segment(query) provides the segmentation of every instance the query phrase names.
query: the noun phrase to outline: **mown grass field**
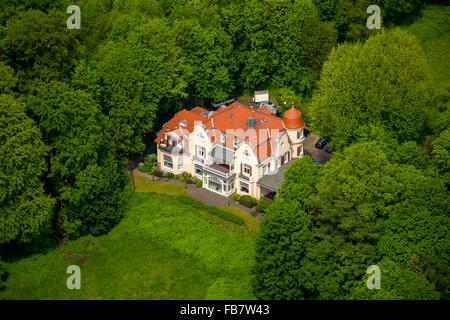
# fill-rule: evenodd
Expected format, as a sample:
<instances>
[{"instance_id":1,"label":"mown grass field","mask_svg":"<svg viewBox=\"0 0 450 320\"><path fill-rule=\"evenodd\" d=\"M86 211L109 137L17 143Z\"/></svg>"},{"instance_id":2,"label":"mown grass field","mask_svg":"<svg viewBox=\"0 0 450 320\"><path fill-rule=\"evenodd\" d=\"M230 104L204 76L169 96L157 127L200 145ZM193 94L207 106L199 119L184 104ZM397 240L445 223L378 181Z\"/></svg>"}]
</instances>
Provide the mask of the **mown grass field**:
<instances>
[{"instance_id":1,"label":"mown grass field","mask_svg":"<svg viewBox=\"0 0 450 320\"><path fill-rule=\"evenodd\" d=\"M164 182L158 181L153 181L136 175L134 176L136 188L136 192L154 192L159 194L176 195L187 195L189 192L182 187L171 183Z\"/></svg>"},{"instance_id":2,"label":"mown grass field","mask_svg":"<svg viewBox=\"0 0 450 320\"><path fill-rule=\"evenodd\" d=\"M8 264L9 275L5 290L0 293L0 299L254 299L250 286L252 265L254 254L254 230L245 226L239 226L207 213L177 202L167 195L133 193L124 218L109 234L98 237L87 236L73 241L69 241L44 254L36 254ZM81 267L81 290L69 290L66 286L67 277L66 268L73 264Z\"/></svg>"}]
</instances>

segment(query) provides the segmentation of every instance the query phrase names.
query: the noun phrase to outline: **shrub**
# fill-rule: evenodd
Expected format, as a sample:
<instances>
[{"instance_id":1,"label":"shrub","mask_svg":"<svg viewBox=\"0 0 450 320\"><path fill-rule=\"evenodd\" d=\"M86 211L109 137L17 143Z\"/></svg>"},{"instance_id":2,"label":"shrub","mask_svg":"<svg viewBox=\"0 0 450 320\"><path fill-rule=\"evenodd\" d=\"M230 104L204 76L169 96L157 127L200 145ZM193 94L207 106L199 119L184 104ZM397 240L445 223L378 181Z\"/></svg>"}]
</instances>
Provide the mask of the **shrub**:
<instances>
[{"instance_id":1,"label":"shrub","mask_svg":"<svg viewBox=\"0 0 450 320\"><path fill-rule=\"evenodd\" d=\"M173 179L178 180L180 179L180 176L178 175L174 175Z\"/></svg>"},{"instance_id":2,"label":"shrub","mask_svg":"<svg viewBox=\"0 0 450 320\"><path fill-rule=\"evenodd\" d=\"M174 178L174 174L170 172L169 172L166 174L167 178L172 179Z\"/></svg>"},{"instance_id":3,"label":"shrub","mask_svg":"<svg viewBox=\"0 0 450 320\"><path fill-rule=\"evenodd\" d=\"M202 187L202 180L198 179L196 182L197 187Z\"/></svg>"},{"instance_id":4,"label":"shrub","mask_svg":"<svg viewBox=\"0 0 450 320\"><path fill-rule=\"evenodd\" d=\"M164 172L161 170L157 168L155 168L152 170L152 174L157 177L162 177L164 176Z\"/></svg>"},{"instance_id":5,"label":"shrub","mask_svg":"<svg viewBox=\"0 0 450 320\"><path fill-rule=\"evenodd\" d=\"M149 168L151 171L157 164L157 159L156 155L152 154L150 155L149 155L144 158L144 162L145 166Z\"/></svg>"},{"instance_id":6,"label":"shrub","mask_svg":"<svg viewBox=\"0 0 450 320\"><path fill-rule=\"evenodd\" d=\"M240 204L249 208L252 208L253 206L253 198L251 196L247 195L244 195L240 197L239 202Z\"/></svg>"},{"instance_id":7,"label":"shrub","mask_svg":"<svg viewBox=\"0 0 450 320\"><path fill-rule=\"evenodd\" d=\"M252 205L254 208L257 204L257 199L256 198L252 198Z\"/></svg>"},{"instance_id":8,"label":"shrub","mask_svg":"<svg viewBox=\"0 0 450 320\"><path fill-rule=\"evenodd\" d=\"M257 202L256 211L259 213L264 213L266 212L268 208L272 203L270 200L264 198L260 198Z\"/></svg>"},{"instance_id":9,"label":"shrub","mask_svg":"<svg viewBox=\"0 0 450 320\"><path fill-rule=\"evenodd\" d=\"M185 195L179 195L174 198L182 203L190 206L197 209L205 211L211 214L234 223L238 225L243 225L244 223L243 219L219 208L212 206L207 205L202 202Z\"/></svg>"},{"instance_id":10,"label":"shrub","mask_svg":"<svg viewBox=\"0 0 450 320\"><path fill-rule=\"evenodd\" d=\"M147 173L151 172L152 170L151 168L145 165L143 166L138 167L138 170L142 172Z\"/></svg>"},{"instance_id":11,"label":"shrub","mask_svg":"<svg viewBox=\"0 0 450 320\"><path fill-rule=\"evenodd\" d=\"M188 184L192 184L193 183L192 176L190 173L184 172L182 174L183 180L181 180Z\"/></svg>"},{"instance_id":12,"label":"shrub","mask_svg":"<svg viewBox=\"0 0 450 320\"><path fill-rule=\"evenodd\" d=\"M232 200L235 202L237 202L240 196L238 193L234 193L232 196Z\"/></svg>"}]
</instances>

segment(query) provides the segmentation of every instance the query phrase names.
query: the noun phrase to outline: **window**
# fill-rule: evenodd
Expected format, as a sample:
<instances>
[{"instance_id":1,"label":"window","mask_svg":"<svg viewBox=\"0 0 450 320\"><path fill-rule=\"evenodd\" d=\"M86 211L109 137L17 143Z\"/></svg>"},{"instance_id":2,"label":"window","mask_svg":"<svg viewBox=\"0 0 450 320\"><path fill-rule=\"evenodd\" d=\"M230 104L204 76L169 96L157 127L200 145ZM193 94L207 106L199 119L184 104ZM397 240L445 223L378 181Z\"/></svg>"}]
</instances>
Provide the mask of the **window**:
<instances>
[{"instance_id":1,"label":"window","mask_svg":"<svg viewBox=\"0 0 450 320\"><path fill-rule=\"evenodd\" d=\"M244 154L247 158L249 155L249 154L248 150L246 150L245 149Z\"/></svg>"},{"instance_id":2,"label":"window","mask_svg":"<svg viewBox=\"0 0 450 320\"><path fill-rule=\"evenodd\" d=\"M284 142L281 143L281 148L285 147L284 146Z\"/></svg>"},{"instance_id":3,"label":"window","mask_svg":"<svg viewBox=\"0 0 450 320\"><path fill-rule=\"evenodd\" d=\"M195 168L195 174L199 176L202 176L203 172L202 168L196 165Z\"/></svg>"},{"instance_id":4,"label":"window","mask_svg":"<svg viewBox=\"0 0 450 320\"><path fill-rule=\"evenodd\" d=\"M243 167L243 171L245 175L250 176L251 176L251 167L248 165L244 164Z\"/></svg>"},{"instance_id":5,"label":"window","mask_svg":"<svg viewBox=\"0 0 450 320\"><path fill-rule=\"evenodd\" d=\"M232 181L228 183L228 190L226 191L230 192L234 190L234 181Z\"/></svg>"},{"instance_id":6,"label":"window","mask_svg":"<svg viewBox=\"0 0 450 320\"><path fill-rule=\"evenodd\" d=\"M301 138L301 134L300 131L297 131L297 139L300 139Z\"/></svg>"},{"instance_id":7,"label":"window","mask_svg":"<svg viewBox=\"0 0 450 320\"><path fill-rule=\"evenodd\" d=\"M299 146L297 149L297 156L300 156L302 152L302 146Z\"/></svg>"},{"instance_id":8,"label":"window","mask_svg":"<svg viewBox=\"0 0 450 320\"><path fill-rule=\"evenodd\" d=\"M268 170L269 165L267 165L263 167L263 174L265 174L269 171Z\"/></svg>"},{"instance_id":9,"label":"window","mask_svg":"<svg viewBox=\"0 0 450 320\"><path fill-rule=\"evenodd\" d=\"M226 136L222 134L221 137L221 142L224 143L226 142Z\"/></svg>"},{"instance_id":10,"label":"window","mask_svg":"<svg viewBox=\"0 0 450 320\"><path fill-rule=\"evenodd\" d=\"M197 156L200 158L204 158L206 154L206 151L204 147L198 146L196 144Z\"/></svg>"},{"instance_id":11,"label":"window","mask_svg":"<svg viewBox=\"0 0 450 320\"><path fill-rule=\"evenodd\" d=\"M238 148L238 139L234 139L234 144L233 144L235 148Z\"/></svg>"},{"instance_id":12,"label":"window","mask_svg":"<svg viewBox=\"0 0 450 320\"><path fill-rule=\"evenodd\" d=\"M241 182L240 185L240 192L243 193L247 193L248 195L249 191L249 185L245 183Z\"/></svg>"},{"instance_id":13,"label":"window","mask_svg":"<svg viewBox=\"0 0 450 320\"><path fill-rule=\"evenodd\" d=\"M182 171L183 169L183 158L178 158L178 171Z\"/></svg>"},{"instance_id":14,"label":"window","mask_svg":"<svg viewBox=\"0 0 450 320\"><path fill-rule=\"evenodd\" d=\"M168 169L173 170L173 164L172 157L168 156L169 155L164 155L164 167Z\"/></svg>"}]
</instances>

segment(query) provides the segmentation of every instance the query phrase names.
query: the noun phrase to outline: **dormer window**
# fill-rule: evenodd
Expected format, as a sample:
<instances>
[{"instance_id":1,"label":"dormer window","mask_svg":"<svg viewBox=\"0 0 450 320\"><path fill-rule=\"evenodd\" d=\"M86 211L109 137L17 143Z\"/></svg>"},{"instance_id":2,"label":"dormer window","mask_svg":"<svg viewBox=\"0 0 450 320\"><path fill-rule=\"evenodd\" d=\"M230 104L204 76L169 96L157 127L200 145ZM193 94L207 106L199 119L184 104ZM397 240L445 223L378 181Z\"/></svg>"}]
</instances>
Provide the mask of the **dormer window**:
<instances>
[{"instance_id":1,"label":"dormer window","mask_svg":"<svg viewBox=\"0 0 450 320\"><path fill-rule=\"evenodd\" d=\"M235 148L238 148L238 139L234 139L234 143L233 144Z\"/></svg>"},{"instance_id":2,"label":"dormer window","mask_svg":"<svg viewBox=\"0 0 450 320\"><path fill-rule=\"evenodd\" d=\"M185 120L181 120L183 121L180 121L179 125L185 127L187 126L187 121Z\"/></svg>"},{"instance_id":3,"label":"dormer window","mask_svg":"<svg viewBox=\"0 0 450 320\"><path fill-rule=\"evenodd\" d=\"M226 142L226 136L222 134L221 137L221 142L224 143Z\"/></svg>"}]
</instances>

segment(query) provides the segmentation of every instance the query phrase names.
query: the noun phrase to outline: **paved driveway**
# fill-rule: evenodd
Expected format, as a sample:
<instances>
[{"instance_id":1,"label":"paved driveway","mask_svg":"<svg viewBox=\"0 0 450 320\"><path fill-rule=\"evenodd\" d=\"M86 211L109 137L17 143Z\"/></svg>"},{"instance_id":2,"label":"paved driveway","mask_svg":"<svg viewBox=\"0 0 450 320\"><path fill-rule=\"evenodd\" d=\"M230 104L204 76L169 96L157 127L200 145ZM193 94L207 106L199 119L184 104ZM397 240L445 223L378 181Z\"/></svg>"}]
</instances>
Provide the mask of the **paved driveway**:
<instances>
[{"instance_id":1,"label":"paved driveway","mask_svg":"<svg viewBox=\"0 0 450 320\"><path fill-rule=\"evenodd\" d=\"M332 158L333 154L331 153L326 153L325 148L321 149L316 149L315 144L320 138L320 137L314 134L310 133L304 142L304 148L305 154L306 154L310 155L313 160L317 160L319 163L324 164Z\"/></svg>"}]
</instances>

